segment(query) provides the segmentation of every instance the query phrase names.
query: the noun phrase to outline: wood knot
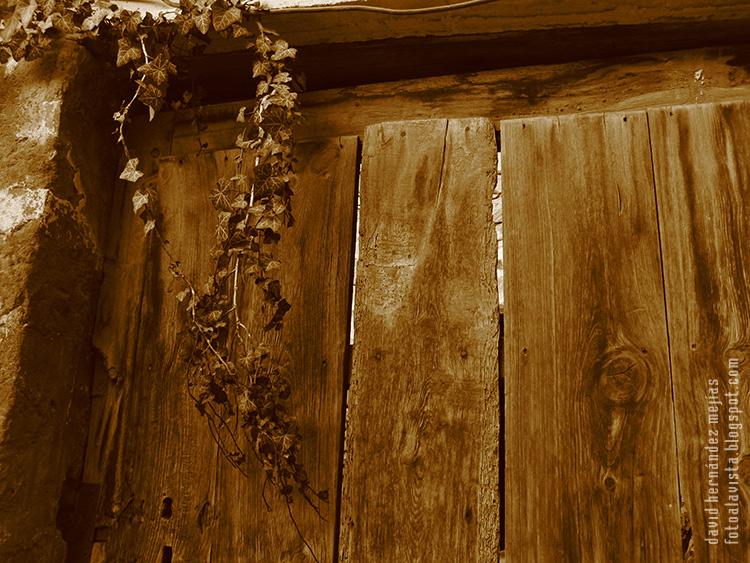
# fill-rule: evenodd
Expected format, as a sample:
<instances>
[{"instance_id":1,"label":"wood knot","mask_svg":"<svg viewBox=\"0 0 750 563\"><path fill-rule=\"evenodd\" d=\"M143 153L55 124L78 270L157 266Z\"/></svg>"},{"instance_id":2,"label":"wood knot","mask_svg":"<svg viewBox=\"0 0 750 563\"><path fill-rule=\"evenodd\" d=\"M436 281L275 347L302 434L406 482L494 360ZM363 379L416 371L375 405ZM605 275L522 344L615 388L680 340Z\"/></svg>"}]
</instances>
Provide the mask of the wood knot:
<instances>
[{"instance_id":1,"label":"wood knot","mask_svg":"<svg viewBox=\"0 0 750 563\"><path fill-rule=\"evenodd\" d=\"M616 486L616 482L615 478L610 475L609 475L605 477L604 481L604 485L607 490L611 492L615 490Z\"/></svg>"},{"instance_id":2,"label":"wood knot","mask_svg":"<svg viewBox=\"0 0 750 563\"><path fill-rule=\"evenodd\" d=\"M650 374L650 367L642 355L633 353L623 348L618 348L607 353L600 362L598 371L599 375L598 386L602 394L607 401L617 406L623 406L635 403L641 400L645 393Z\"/></svg>"}]
</instances>

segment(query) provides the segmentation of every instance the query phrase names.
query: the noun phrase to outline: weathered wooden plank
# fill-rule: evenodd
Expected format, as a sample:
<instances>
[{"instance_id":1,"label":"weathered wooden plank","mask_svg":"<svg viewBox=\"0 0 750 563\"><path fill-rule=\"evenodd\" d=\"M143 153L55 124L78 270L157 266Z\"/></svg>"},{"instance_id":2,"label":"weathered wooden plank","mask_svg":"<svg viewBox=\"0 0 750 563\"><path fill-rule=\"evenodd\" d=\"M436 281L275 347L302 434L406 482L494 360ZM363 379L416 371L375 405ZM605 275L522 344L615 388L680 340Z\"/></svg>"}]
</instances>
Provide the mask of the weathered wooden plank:
<instances>
[{"instance_id":1,"label":"weathered wooden plank","mask_svg":"<svg viewBox=\"0 0 750 563\"><path fill-rule=\"evenodd\" d=\"M364 139L361 190L361 253L357 268L353 370L348 402L340 551L341 561L494 561L498 555L498 309L495 274L496 246L490 199L496 179L495 131L487 119L389 123L368 128Z\"/></svg>"},{"instance_id":2,"label":"weathered wooden plank","mask_svg":"<svg viewBox=\"0 0 750 563\"><path fill-rule=\"evenodd\" d=\"M750 360L750 145L750 103L678 107L649 111L668 313L671 361L676 412L681 492L692 528L694 561L750 561L750 518L746 512L750 496L750 447L744 436L749 426ZM719 545L709 545L708 540L718 540ZM739 502L741 506L736 514L731 513ZM713 512L718 508L719 526Z\"/></svg>"},{"instance_id":3,"label":"weathered wooden plank","mask_svg":"<svg viewBox=\"0 0 750 563\"><path fill-rule=\"evenodd\" d=\"M140 289L141 311L132 372L122 375L129 381L121 399L126 405L119 429L121 435L119 456L116 461L118 479L106 485L112 488L110 504L105 509L115 515L104 549L108 561L157 561L161 560L206 561L210 551L210 536L203 534L205 506L214 502L214 475L217 451L204 420L198 414L186 392L186 367L181 357L189 343L179 304L174 298L174 288L180 289L168 269L168 262L156 238L151 236L146 246L143 282ZM191 161L176 158L160 160L158 175L159 209L163 212L162 232L169 242L170 252L179 259L186 274L193 280L205 280L210 272L210 243L206 243L205 233L214 231L215 215L205 194L216 182L215 154L204 154ZM132 304L125 299L116 305L127 310ZM140 220L133 216L131 222L140 226ZM131 232L131 236L143 237L143 233Z\"/></svg>"},{"instance_id":4,"label":"weathered wooden plank","mask_svg":"<svg viewBox=\"0 0 750 563\"><path fill-rule=\"evenodd\" d=\"M101 338L113 348L124 347L103 402L90 449L89 481L104 481L99 524L111 525L106 544L98 547L98 556L110 560L159 561L166 550L178 561L268 561L303 556L305 548L280 501L273 513L265 513L261 473L253 466L247 480L218 455L205 422L187 397L185 371L176 342L186 341L165 258L158 247L143 241L142 228L127 197L122 222L122 242L113 290L104 300ZM294 505L296 521L321 561L333 561L343 423L344 355L347 343L358 139L351 137L298 145L300 188L294 202L298 221L281 242L278 254L284 265L282 282L293 305L284 331L289 343L292 381L295 390L291 407L298 415L304 439L303 460L315 485L330 489L331 502L323 507L324 521L303 505ZM218 178L234 174L235 151L219 151L192 156L160 158L158 175L148 179L158 184L159 202L171 254L180 260L184 271L197 283L207 278L211 262L209 255L215 216L207 194Z\"/></svg>"},{"instance_id":5,"label":"weathered wooden plank","mask_svg":"<svg viewBox=\"0 0 750 563\"><path fill-rule=\"evenodd\" d=\"M305 120L297 126L296 134L299 139L361 134L368 125L397 120L480 116L492 119L497 127L503 118L642 109L656 106L737 99L750 97L750 45L740 45L718 49L701 49L552 65L542 65L466 74L445 76L305 93L301 96ZM176 154L195 154L203 143L207 149L223 149L233 147L239 130L235 119L239 108L251 102L245 101L203 107L157 118L175 128L173 149Z\"/></svg>"},{"instance_id":6,"label":"weathered wooden plank","mask_svg":"<svg viewBox=\"0 0 750 563\"><path fill-rule=\"evenodd\" d=\"M281 282L292 307L286 318L283 334L290 353L289 374L293 389L290 408L297 418L303 438L302 460L314 485L329 490L330 502L321 506L322 519L302 501L292 504L294 518L321 563L334 561L342 440L346 350L349 324L357 163L357 137L349 137L297 145L299 185L294 201L295 225L285 233L279 245L278 255L282 265ZM274 510L267 513L262 495L263 474L251 458L249 481L226 463L219 464L217 476L216 525L212 532L213 561L314 561L312 556L293 527L284 502L269 488L266 495ZM257 293L248 297L250 310L257 310Z\"/></svg>"},{"instance_id":7,"label":"weathered wooden plank","mask_svg":"<svg viewBox=\"0 0 750 563\"><path fill-rule=\"evenodd\" d=\"M646 114L642 112L509 121L501 123L503 164L505 288L506 498L506 552L509 561L680 561L680 514L664 300Z\"/></svg>"},{"instance_id":8,"label":"weathered wooden plank","mask_svg":"<svg viewBox=\"0 0 750 563\"><path fill-rule=\"evenodd\" d=\"M92 387L90 424L83 473L83 488L99 497L93 514L79 505L80 516L87 529L81 532L82 544L69 545L68 561L87 561L95 527L110 527L115 515L112 510L113 504L123 506L120 501L113 498L116 488L113 484L122 482L123 476L118 461L121 452L123 421L127 418L128 396L131 386L141 318L141 298L148 247L147 241L142 235L142 224L133 217L131 198L135 189L145 190L148 185L157 183L159 151L152 151L154 144L168 145L171 141L172 130L161 126L148 136L140 135L131 140L130 149L142 156L141 161L145 175L135 186L126 182L117 183L108 233L102 284L93 339L97 354Z\"/></svg>"}]
</instances>

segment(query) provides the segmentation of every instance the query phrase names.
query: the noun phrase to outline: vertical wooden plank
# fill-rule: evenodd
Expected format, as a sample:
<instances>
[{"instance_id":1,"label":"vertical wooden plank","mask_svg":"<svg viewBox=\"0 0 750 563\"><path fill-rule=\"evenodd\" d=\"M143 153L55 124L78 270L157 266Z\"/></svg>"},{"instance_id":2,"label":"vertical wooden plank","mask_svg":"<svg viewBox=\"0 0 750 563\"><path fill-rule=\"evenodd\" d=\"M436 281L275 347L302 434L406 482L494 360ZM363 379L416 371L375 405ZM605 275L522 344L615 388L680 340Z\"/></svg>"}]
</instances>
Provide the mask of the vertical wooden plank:
<instances>
[{"instance_id":1,"label":"vertical wooden plank","mask_svg":"<svg viewBox=\"0 0 750 563\"><path fill-rule=\"evenodd\" d=\"M747 513L750 496L750 442L745 436L749 426L750 356L750 104L746 103L686 106L649 111L667 300L670 344L678 436L678 452L681 490L692 531L692 545L695 561L738 562L750 561L750 518Z\"/></svg>"},{"instance_id":2,"label":"vertical wooden plank","mask_svg":"<svg viewBox=\"0 0 750 563\"><path fill-rule=\"evenodd\" d=\"M285 320L283 335L289 347L290 357L289 373L293 388L290 409L296 415L303 438L302 460L315 487L329 489L330 502L321 506L323 520L303 501L292 504L294 516L305 538L321 562L333 562L338 506L339 474L342 442L345 359L349 325L358 140L355 136L301 144L297 146L299 188L294 199L295 225L284 234L277 251L282 265L282 287L292 306ZM266 495L274 510L267 512L262 497L262 472L251 457L250 479L245 479L227 463L219 463L217 482L217 525L213 532L213 561L314 561L290 521L285 504L269 487ZM248 296L253 308L253 296Z\"/></svg>"},{"instance_id":3,"label":"vertical wooden plank","mask_svg":"<svg viewBox=\"0 0 750 563\"><path fill-rule=\"evenodd\" d=\"M115 561L160 561L169 552L174 561L238 561L313 560L288 517L285 505L270 491L266 494L276 510L267 514L262 496L263 473L249 461L250 479L244 478L219 455L207 427L187 395L186 370L179 348L189 342L165 256L155 242L143 243L142 225L128 202L123 217L123 236L127 236L117 270L129 284L134 277L141 281L107 296L114 313L103 327L116 343L127 339L128 360L116 388L107 393L111 421L104 426L117 440L117 450L106 465L114 468L105 485L102 513L112 513L108 541L96 550L97 557ZM293 506L298 525L321 561L333 561L342 438L343 401L352 258L357 161L357 137L349 137L303 144L298 147L299 192L294 201L297 224L285 234L279 248L285 294L294 306L287 316L284 334L290 346L290 377L293 387L291 410L299 415L298 421L303 438L303 460L314 485L329 489L331 502L322 507L323 520L302 502ZM158 174L159 207L163 213L165 235L172 255L180 260L184 271L198 285L209 276L211 241L204 233L212 233L216 220L207 194L219 178L234 175L236 150L161 159ZM97 470L92 452L92 478L101 479L107 467ZM112 450L101 439L93 449ZM137 322L125 322L133 310L138 313ZM246 306L253 310L253 297L248 295ZM131 255L130 247L143 249ZM118 326L128 331L117 335Z\"/></svg>"},{"instance_id":4,"label":"vertical wooden plank","mask_svg":"<svg viewBox=\"0 0 750 563\"><path fill-rule=\"evenodd\" d=\"M342 561L496 561L498 556L498 307L495 272L496 246L490 199L496 179L495 131L487 119L388 123L367 128L364 138L361 190L361 253L357 268L353 370L348 402L340 551Z\"/></svg>"},{"instance_id":5,"label":"vertical wooden plank","mask_svg":"<svg viewBox=\"0 0 750 563\"><path fill-rule=\"evenodd\" d=\"M113 490L109 509L114 515L114 521L104 548L107 560L173 561L207 561L210 553L210 536L205 534L205 506L212 503L217 449L202 418L198 414L186 391L186 367L182 359L190 342L175 291L181 289L168 270L168 261L153 234L146 244L140 300L140 316L132 371L123 375L127 380L124 415L120 422L121 447L117 461L117 480L109 485ZM162 231L172 254L180 260L184 271L192 280L205 280L210 272L210 245L204 234L213 231L215 216L206 194L216 181L215 155L205 154L196 157L161 160L158 175L158 208L163 214ZM143 237L141 221L132 215L130 236ZM126 310L132 305L124 299L117 306Z\"/></svg>"},{"instance_id":6,"label":"vertical wooden plank","mask_svg":"<svg viewBox=\"0 0 750 563\"><path fill-rule=\"evenodd\" d=\"M508 121L501 124L506 282L505 303L506 480L506 553L510 562L541 561L676 561L681 559L677 471L664 300L646 114L642 112Z\"/></svg>"},{"instance_id":7,"label":"vertical wooden plank","mask_svg":"<svg viewBox=\"0 0 750 563\"><path fill-rule=\"evenodd\" d=\"M124 480L119 461L123 445L123 421L127 419L128 398L132 384L141 319L142 290L149 245L147 239L142 236L142 223L133 216L131 198L136 189L144 190L157 184L159 158L169 148L172 132L168 122L147 135L140 131L131 135L129 141L131 151L139 156L145 175L135 185L121 181L116 187L105 255L104 272L93 341L98 353L92 389L90 425L83 474L83 489L99 497L94 500L80 498L78 509L86 522L87 531L81 533L81 545L70 545L67 557L69 561L87 561L95 528L108 529L119 516L119 509L127 505L128 499L119 498L119 484ZM86 510L88 503L93 509L93 513Z\"/></svg>"}]
</instances>

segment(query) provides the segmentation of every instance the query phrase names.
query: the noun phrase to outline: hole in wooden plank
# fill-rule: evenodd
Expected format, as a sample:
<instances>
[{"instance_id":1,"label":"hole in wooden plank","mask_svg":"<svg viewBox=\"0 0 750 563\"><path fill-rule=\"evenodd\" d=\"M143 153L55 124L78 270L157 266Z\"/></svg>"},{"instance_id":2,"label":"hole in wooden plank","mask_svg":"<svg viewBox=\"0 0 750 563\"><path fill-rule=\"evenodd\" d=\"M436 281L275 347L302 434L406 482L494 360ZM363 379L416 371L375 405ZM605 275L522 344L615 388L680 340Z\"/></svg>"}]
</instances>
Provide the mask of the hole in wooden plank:
<instances>
[{"instance_id":1,"label":"hole in wooden plank","mask_svg":"<svg viewBox=\"0 0 750 563\"><path fill-rule=\"evenodd\" d=\"M173 555L173 551L171 546L163 546L162 551L161 563L172 563Z\"/></svg>"},{"instance_id":2,"label":"hole in wooden plank","mask_svg":"<svg viewBox=\"0 0 750 563\"><path fill-rule=\"evenodd\" d=\"M162 508L160 513L161 517L167 519L171 518L172 514L172 506L173 500L169 497L165 497L162 501Z\"/></svg>"},{"instance_id":3,"label":"hole in wooden plank","mask_svg":"<svg viewBox=\"0 0 750 563\"><path fill-rule=\"evenodd\" d=\"M693 549L693 536L691 523L687 509L682 498L680 500L682 525L681 533L683 557L683 561L691 561L694 556Z\"/></svg>"}]
</instances>

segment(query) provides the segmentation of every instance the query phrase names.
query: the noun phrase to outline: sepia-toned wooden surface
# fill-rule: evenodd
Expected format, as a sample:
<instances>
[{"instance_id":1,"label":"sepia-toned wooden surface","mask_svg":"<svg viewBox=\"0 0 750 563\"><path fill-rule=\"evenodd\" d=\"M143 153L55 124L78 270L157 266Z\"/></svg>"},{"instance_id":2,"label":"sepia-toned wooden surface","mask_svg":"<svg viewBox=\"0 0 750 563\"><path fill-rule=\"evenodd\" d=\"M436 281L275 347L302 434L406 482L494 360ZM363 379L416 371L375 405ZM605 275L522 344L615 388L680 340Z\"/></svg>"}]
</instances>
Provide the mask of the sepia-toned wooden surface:
<instances>
[{"instance_id":1,"label":"sepia-toned wooden surface","mask_svg":"<svg viewBox=\"0 0 750 563\"><path fill-rule=\"evenodd\" d=\"M348 391L346 366L359 148L357 137L318 140L298 146L300 188L294 200L297 222L280 244L285 290L293 305L286 327L295 390L292 401L302 429L304 459L315 485L331 492L322 520L295 502L295 516L320 561L511 561L693 561L743 562L749 559L750 525L744 514L750 491L750 456L742 440L738 449L739 547L706 545L715 524L704 509L710 493L708 389L713 378L721 394L738 389L738 408L747 412L750 300L746 262L750 259L750 103L722 103L581 115L495 120L472 118L393 122L374 125L351 110L357 128L364 127L353 371ZM177 346L181 324L165 262L132 213L130 185L116 210L95 342L100 352L84 481L99 503L87 533L95 539L93 561L164 560L167 546L174 561L310 561L312 556L290 524L282 503L265 513L257 468L246 481L220 457L197 410L188 401ZM158 187L170 249L198 280L207 274L209 245L198 241L215 220L205 191L221 176L234 172L233 151L188 149L189 134L174 121L140 140L146 175L138 184ZM504 359L505 422L499 419L498 345L499 335L491 197L496 178L495 126L501 128L505 282ZM643 93L657 81L660 62L640 61L640 67L605 67L589 84L591 108L597 107L596 87L611 71L622 77L620 102L625 106L675 99L664 93ZM725 59L715 94L740 93L743 73ZM721 441L730 438L729 396L723 396L717 431ZM722 503L732 491L725 451L718 465ZM677 98L703 95L703 85L693 71ZM546 108L570 108L563 93L540 102ZM729 358L739 359L740 385L731 385ZM685 53L673 80L700 59ZM642 89L627 90L629 69L643 78ZM731 524L724 506L720 523L723 541ZM750 423L744 412L737 417L745 430ZM254 295L245 295L245 308L254 307ZM499 553L504 519L505 554ZM505 463L504 494L499 472Z\"/></svg>"},{"instance_id":2,"label":"sepia-toned wooden surface","mask_svg":"<svg viewBox=\"0 0 750 563\"><path fill-rule=\"evenodd\" d=\"M750 104L746 103L676 107L649 111L667 301L673 385L675 400L681 489L693 537L694 560L698 562L742 562L750 560L750 518L747 511L750 494L750 449L748 445L750 376L750 188ZM720 402L715 423L709 421L709 405L716 405L709 388L716 388ZM743 437L736 450L726 451L731 430ZM733 383L729 362L733 358L740 362L738 384ZM740 508L737 522L730 522L730 507L721 504L739 502ZM719 509L721 516L719 525L708 510ZM718 456L712 460L707 445L717 448ZM719 545L709 545L707 539L718 539ZM718 484L719 494L714 495L710 489ZM705 502L713 495L722 502ZM728 535L735 527L737 538ZM724 543L735 539L738 545ZM729 411L733 407L743 413Z\"/></svg>"},{"instance_id":3,"label":"sepia-toned wooden surface","mask_svg":"<svg viewBox=\"0 0 750 563\"><path fill-rule=\"evenodd\" d=\"M101 393L88 454L86 481L102 485L97 526L107 530L94 551L97 559L107 561L160 561L170 553L174 561L313 560L290 522L284 503L276 501L274 512L266 513L261 495L263 478L253 466L250 479L243 479L218 453L205 422L187 396L185 366L177 347L188 340L177 332L182 326L167 261L154 241L144 242L140 220L134 216L128 196L122 208L122 249L115 255L110 290L101 304L99 345L107 356L110 378ZM296 197L298 224L280 246L287 292L294 305L287 318L295 408L305 440L304 459L315 485L332 491L330 503L323 508L324 521L301 504L294 507L296 520L321 561L333 561L341 443L342 410L348 328L357 153L357 138L342 138L300 145L298 149L300 179L306 190ZM233 172L235 151L219 151L195 156L159 158L158 173L142 180L156 184L164 217L163 231L172 253L194 281L208 278L211 262L204 232L212 232L216 218L207 194L220 176Z\"/></svg>"},{"instance_id":4,"label":"sepia-toned wooden surface","mask_svg":"<svg viewBox=\"0 0 750 563\"><path fill-rule=\"evenodd\" d=\"M496 561L499 541L498 466L498 310L495 273L496 247L490 200L496 177L495 131L490 121L482 119L388 123L368 128L364 136L361 193L360 255L357 268L353 370L348 402L341 525L341 561Z\"/></svg>"},{"instance_id":5,"label":"sepia-toned wooden surface","mask_svg":"<svg viewBox=\"0 0 750 563\"><path fill-rule=\"evenodd\" d=\"M537 116L646 109L650 107L737 99L750 96L750 45L739 45L730 47L699 49L549 65L540 65L417 79L307 92L301 96L305 120L298 125L296 133L300 139L346 135L361 135L367 126L386 121L439 118L486 117L492 119L497 129L503 119ZM171 137L165 150L177 154L195 154L203 143L207 149L223 149L232 147L241 128L235 120L239 107L250 105L247 101L206 106L193 110L161 114L155 118L160 127L170 131ZM136 131L149 126L144 118L134 124Z\"/></svg>"},{"instance_id":6,"label":"sepia-toned wooden surface","mask_svg":"<svg viewBox=\"0 0 750 563\"><path fill-rule=\"evenodd\" d=\"M505 267L506 519L506 555L510 562L539 561L676 561L681 559L679 502L667 336L647 120L644 111L563 118L543 118L502 122Z\"/></svg>"}]
</instances>

